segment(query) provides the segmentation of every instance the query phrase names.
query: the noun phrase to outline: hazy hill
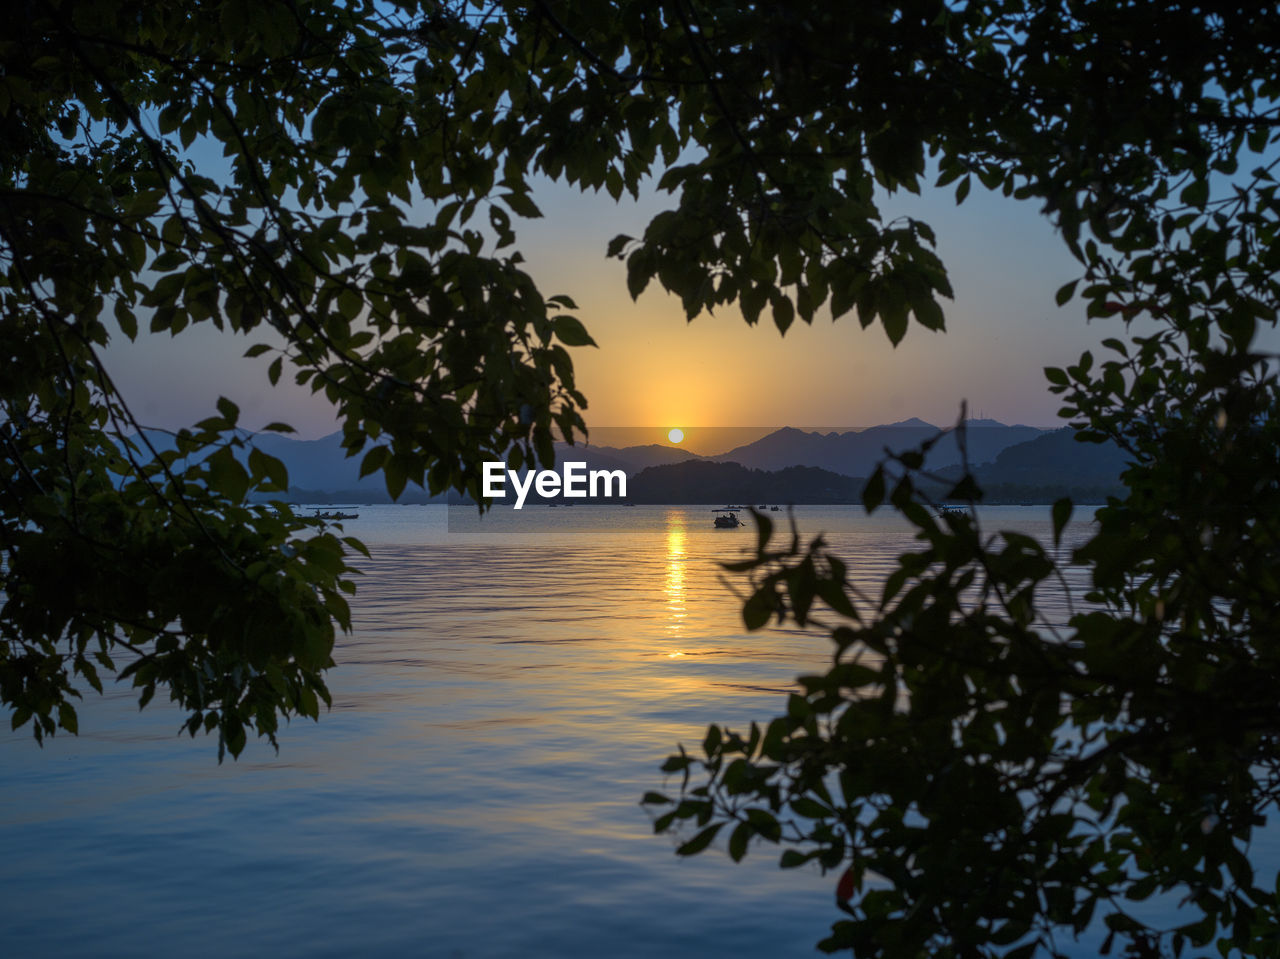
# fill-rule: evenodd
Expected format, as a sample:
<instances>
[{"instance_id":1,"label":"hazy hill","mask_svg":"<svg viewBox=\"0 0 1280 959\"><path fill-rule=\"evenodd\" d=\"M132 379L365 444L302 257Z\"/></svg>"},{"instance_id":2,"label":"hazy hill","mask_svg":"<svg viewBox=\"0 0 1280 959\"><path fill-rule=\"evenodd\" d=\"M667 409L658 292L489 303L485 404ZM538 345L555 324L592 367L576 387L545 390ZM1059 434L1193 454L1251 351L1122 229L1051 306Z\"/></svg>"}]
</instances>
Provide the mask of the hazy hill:
<instances>
[{"instance_id":1,"label":"hazy hill","mask_svg":"<svg viewBox=\"0 0 1280 959\"><path fill-rule=\"evenodd\" d=\"M833 504L859 502L865 479L811 466L792 466L773 471L751 468L734 462L689 461L646 469L632 478L628 498L645 503L775 505L814 503ZM1003 448L991 462L974 470L988 503L1049 503L1063 496L1072 496L1078 502L1102 502L1120 489L1119 476L1126 464L1125 454L1113 445L1078 443L1069 428L1050 432L1040 431L1034 439ZM805 434L797 430L782 430L763 439L776 442L793 438L787 434L800 434L799 444L829 439L819 434ZM958 463L939 471L956 479L962 474ZM934 488L931 495L942 496L942 490Z\"/></svg>"},{"instance_id":2,"label":"hazy hill","mask_svg":"<svg viewBox=\"0 0 1280 959\"><path fill-rule=\"evenodd\" d=\"M746 468L736 463L723 463L701 460L691 460L681 463L650 467L633 476L628 488L628 499L637 503L656 504L703 504L712 506L739 505L749 506L818 503L858 503L865 480L838 475L815 467L795 466L772 472Z\"/></svg>"},{"instance_id":3,"label":"hazy hill","mask_svg":"<svg viewBox=\"0 0 1280 959\"><path fill-rule=\"evenodd\" d=\"M253 438L254 445L284 462L289 472L290 486L304 489L353 491L361 490L386 492L385 481L381 473L360 478L359 467L367 448L355 457L349 459L341 444L342 432L335 432L314 440L298 440L283 434L268 433L258 434Z\"/></svg>"},{"instance_id":4,"label":"hazy hill","mask_svg":"<svg viewBox=\"0 0 1280 959\"><path fill-rule=\"evenodd\" d=\"M699 455L681 448L654 444L617 448L606 446L585 446L556 443L557 462L582 461L587 463L589 469L622 469L630 475L651 466L702 459Z\"/></svg>"},{"instance_id":5,"label":"hazy hill","mask_svg":"<svg viewBox=\"0 0 1280 959\"><path fill-rule=\"evenodd\" d=\"M974 471L980 482L1001 483L1047 484L1069 479L1073 483L1118 485L1120 475L1130 461L1128 455L1111 443L1098 444L1077 442L1071 429L1063 428L1002 451L993 463Z\"/></svg>"},{"instance_id":6,"label":"hazy hill","mask_svg":"<svg viewBox=\"0 0 1280 959\"><path fill-rule=\"evenodd\" d=\"M939 428L915 418L898 423L874 427L858 432L822 434L785 427L754 442L714 457L718 462L736 462L754 469L776 470L793 465L814 466L847 476L868 475L886 455L886 451L903 452L917 447L939 434ZM965 434L969 464L974 465L989 462L1004 450L1042 435L1044 430L1026 426L1008 426L992 420L969 420ZM962 462L956 435L953 430L937 442L930 452L926 464L929 469L938 469Z\"/></svg>"}]
</instances>

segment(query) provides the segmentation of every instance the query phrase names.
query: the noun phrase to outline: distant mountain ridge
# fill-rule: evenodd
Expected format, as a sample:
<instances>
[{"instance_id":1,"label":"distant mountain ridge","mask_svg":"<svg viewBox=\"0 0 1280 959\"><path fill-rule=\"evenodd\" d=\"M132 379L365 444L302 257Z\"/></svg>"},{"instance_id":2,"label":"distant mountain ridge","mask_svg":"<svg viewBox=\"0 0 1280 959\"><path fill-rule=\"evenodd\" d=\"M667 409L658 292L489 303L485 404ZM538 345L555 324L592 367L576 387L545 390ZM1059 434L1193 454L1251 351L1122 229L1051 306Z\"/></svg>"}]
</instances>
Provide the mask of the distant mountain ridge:
<instances>
[{"instance_id":1,"label":"distant mountain ridge","mask_svg":"<svg viewBox=\"0 0 1280 959\"><path fill-rule=\"evenodd\" d=\"M858 503L866 479L839 475L816 467L793 466L774 471L750 469L733 462L722 463L706 460L689 460L684 462L647 467L634 477L628 489L628 499L641 504L723 505L734 504L747 506Z\"/></svg>"},{"instance_id":2,"label":"distant mountain ridge","mask_svg":"<svg viewBox=\"0 0 1280 959\"><path fill-rule=\"evenodd\" d=\"M917 448L940 433L939 428L915 418L903 422L874 427L858 432L818 434L786 427L752 443L712 458L721 462L736 462L749 468L775 470L794 465L813 466L846 476L867 476L891 452L899 453ZM1010 426L989 420L967 421L964 436L967 460L971 467L992 461L1005 449L1043 435L1047 431L1027 426ZM934 470L959 464L965 460L960 447L960 432L950 429L936 442L927 455L925 467Z\"/></svg>"},{"instance_id":3,"label":"distant mountain ridge","mask_svg":"<svg viewBox=\"0 0 1280 959\"><path fill-rule=\"evenodd\" d=\"M604 458L633 473L647 467L691 460L737 463L749 469L773 471L794 466L811 466L847 476L868 475L886 456L886 449L898 453L913 449L943 432L940 428L915 417L901 422L854 431L820 433L785 426L755 441L719 454L704 456L674 447L658 445L623 447L559 446L574 459ZM964 439L970 467L991 462L1005 449L1036 438L1050 431L1023 425L1008 426L992 419L966 421ZM932 448L926 462L927 468L938 469L962 463L959 433L950 429Z\"/></svg>"},{"instance_id":4,"label":"distant mountain ridge","mask_svg":"<svg viewBox=\"0 0 1280 959\"><path fill-rule=\"evenodd\" d=\"M846 480L868 476L890 451L906 452L939 435L941 429L917 418L852 432L811 432L789 427L780 428L755 441L720 454L704 457L679 447L656 444L626 447L556 444L558 462L585 462L588 469L622 470L633 478L647 469L688 463L735 464L743 470L733 482L745 499L770 498L749 476L750 472L775 473L797 467L823 471L825 475L793 473L787 478L797 483L796 494L811 502L822 488L843 501L849 495ZM965 422L964 441L969 466L983 486L1054 487L1069 482L1104 489L1116 486L1125 458L1113 447L1077 443L1069 429L1049 430L982 419ZM344 501L388 501L382 474L359 477L360 455L347 458L340 431L317 439L302 440L275 433L253 434L252 444L283 461L288 469L292 496L341 493ZM953 428L937 439L926 460L926 469L946 475L958 475L962 458L959 433ZM698 490L714 475L727 480L731 473L697 471L686 476ZM413 488L404 497L413 502L444 501ZM172 447L172 438L162 433L152 437L158 448Z\"/></svg>"}]
</instances>

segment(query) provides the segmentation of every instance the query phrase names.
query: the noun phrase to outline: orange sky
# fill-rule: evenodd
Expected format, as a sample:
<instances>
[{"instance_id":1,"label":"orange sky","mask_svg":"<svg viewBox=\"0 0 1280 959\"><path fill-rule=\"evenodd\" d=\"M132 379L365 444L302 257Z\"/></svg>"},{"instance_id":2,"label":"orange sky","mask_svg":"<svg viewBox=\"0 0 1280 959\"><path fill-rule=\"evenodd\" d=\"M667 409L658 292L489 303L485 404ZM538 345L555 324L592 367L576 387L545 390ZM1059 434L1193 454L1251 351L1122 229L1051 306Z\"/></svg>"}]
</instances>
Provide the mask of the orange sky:
<instances>
[{"instance_id":1,"label":"orange sky","mask_svg":"<svg viewBox=\"0 0 1280 959\"><path fill-rule=\"evenodd\" d=\"M957 209L948 190L922 198L894 198L886 204L886 216L909 213L933 224L958 297L946 306L948 331L936 334L914 325L896 350L878 326L863 330L852 316L796 325L782 338L768 319L752 329L733 309L686 324L680 304L653 285L633 304L626 290L624 265L603 255L609 239L617 233L640 234L649 218L667 205L662 194L616 204L606 195L580 194L568 187L548 186L537 194L545 219L517 224L519 247L544 294L569 293L600 348L574 350L580 386L589 398L588 423L600 426L862 427L917 417L939 425L954 422L963 399L972 413L1012 423L1055 427L1057 402L1046 390L1042 367L1073 362L1082 350L1119 331L1115 322L1086 323L1078 303L1056 309L1052 294L1079 272L1051 228L1029 204L977 194ZM255 428L277 418L293 424L305 439L334 430L333 413L307 391L283 385L273 390L265 378L267 359L240 359L252 339L225 336L205 324L172 340L167 335L111 347L107 360L139 416L150 425L177 427L211 414L217 395L227 395L241 406L243 424Z\"/></svg>"}]
</instances>

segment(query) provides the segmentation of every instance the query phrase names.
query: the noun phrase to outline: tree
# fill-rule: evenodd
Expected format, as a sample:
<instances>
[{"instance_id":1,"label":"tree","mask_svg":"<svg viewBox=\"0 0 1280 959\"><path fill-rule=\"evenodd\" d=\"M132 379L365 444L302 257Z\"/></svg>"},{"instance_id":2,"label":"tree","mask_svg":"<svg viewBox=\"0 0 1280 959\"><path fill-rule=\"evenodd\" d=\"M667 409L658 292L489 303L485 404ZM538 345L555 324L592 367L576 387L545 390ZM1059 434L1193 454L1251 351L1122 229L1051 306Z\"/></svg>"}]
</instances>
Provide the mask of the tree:
<instances>
[{"instance_id":1,"label":"tree","mask_svg":"<svg viewBox=\"0 0 1280 959\"><path fill-rule=\"evenodd\" d=\"M342 416L345 447L398 496L408 481L477 493L480 462L550 462L553 435L573 439L583 426L568 348L592 343L567 297L544 297L521 268L512 220L537 216L529 179L542 175L619 196L653 175L682 198L637 240L617 237L608 252L626 258L633 295L654 278L681 296L689 315L735 301L753 323L767 305L780 330L829 301L837 315L856 307L864 325L879 316L896 343L911 309L928 326L942 324L934 294L949 292L923 223L879 224L871 184L915 184L919 160L891 135L847 155L830 154L831 134L793 141L804 103L790 119L759 82L732 93L717 78L694 6L498 4L358 0L350 3L32 0L0 46L0 247L3 355L10 370L0 390L0 546L5 603L0 611L0 699L37 737L78 726L73 700L106 673L133 680L144 704L161 689L188 711L188 730L218 730L219 752L239 753L252 729L273 739L280 714L317 716L336 628L348 627L346 550L361 547L279 504L251 505L249 494L286 488L284 466L254 446L233 403L161 444L130 409L100 355L110 338L135 338L140 324L175 336L195 322L265 337L247 355L274 354L267 374L273 383L286 373L326 395ZM748 44L764 13L721 14L735 72L748 66ZM884 70L910 63L909 51L885 47ZM751 130L744 109L766 111Z\"/></svg>"},{"instance_id":2,"label":"tree","mask_svg":"<svg viewBox=\"0 0 1280 959\"><path fill-rule=\"evenodd\" d=\"M1097 922L1132 955L1181 954L1187 945L1274 955L1280 929L1280 896L1261 876L1254 841L1280 793L1276 568L1280 543L1276 374L1255 343L1258 322L1275 325L1278 269L1275 132L1280 123L1273 70L1280 27L1276 9L1099 4L899 4L865 33L794 16L778 42L833 70L803 74L815 110L800 125L806 136L839 133L847 151L889 135L918 175L926 149L962 200L970 180L1042 203L1084 270L1081 279L1057 292L1059 305L1081 292L1093 317L1118 316L1129 334L1104 341L1109 357L1045 371L1081 441L1113 440L1129 455L1124 497L1110 499L1086 541L1066 557L1015 531L985 532L976 515L934 515L918 481L923 449L898 456L898 472L874 475L864 496L869 511L887 500L917 526L920 550L903 556L877 596L850 587L845 564L818 540L775 543L762 516L755 558L729 566L753 577L743 622L755 630L772 620L823 629L833 645L829 671L801 678L784 716L737 731L711 725L698 754L681 749L663 768L680 776L678 797L648 793L657 832L693 827L677 852L695 855L722 834L735 861L757 840L782 844L781 866L836 869L839 919L820 948L866 956L1064 956L1071 938ZM911 50L909 68L890 75L912 92L882 125L855 102L868 79L854 50L896 46ZM1071 563L1084 565L1092 583L1064 631L1045 621L1038 600ZM1154 928L1132 905L1156 894L1180 908L1173 928ZM798 94L784 68L763 80L794 115ZM1059 536L1073 509L1064 499L1052 508ZM951 494L980 500L969 476ZM1154 332L1128 330L1140 315Z\"/></svg>"},{"instance_id":3,"label":"tree","mask_svg":"<svg viewBox=\"0 0 1280 959\"><path fill-rule=\"evenodd\" d=\"M0 537L4 599L0 620L0 698L37 736L78 727L72 700L84 683L101 691L101 672L132 679L144 705L161 688L188 711L187 729L218 730L219 752L240 753L250 728L273 739L280 714L317 717L336 627L350 627L345 593L354 591L344 551L363 547L279 503L253 505L248 494L287 488L285 467L252 445L232 402L162 445L133 414L100 357L110 337L136 338L140 319L156 334L202 322L240 333L271 332L246 355L274 352L269 379L289 375L325 394L343 417L344 444L366 472L381 469L393 497L409 482L476 492L482 460L551 461L553 427L570 439L583 428L568 348L592 342L565 297L543 298L511 250L510 215L536 216L521 164L509 156L491 119L502 77L409 16L416 5L156 2L137 0L88 4L35 0L0 42L0 247L4 384L0 391ZM466 224L483 205L496 238ZM415 198L434 212L425 224L409 211Z\"/></svg>"},{"instance_id":4,"label":"tree","mask_svg":"<svg viewBox=\"0 0 1280 959\"><path fill-rule=\"evenodd\" d=\"M677 801L650 794L660 830L698 823L681 852L703 850L726 824L735 859L756 839L784 842L783 866L814 860L840 873L841 920L826 945L869 955L1032 955L1100 916L1133 953L1164 944L1118 898L1181 895L1198 916L1166 936L1174 951L1225 932L1245 952L1273 949L1276 897L1256 886L1246 845L1275 790L1275 435L1275 379L1254 344L1257 322L1275 323L1278 263L1273 150L1280 14L1271 6L1059 2L910 0L856 5L506 2L73 4L43 0L3 45L0 234L5 355L16 374L4 387L2 699L38 732L74 726L73 683L119 667L148 697L161 686L235 754L251 728L272 736L279 713L316 715L336 624L345 626L346 543L287 509L248 506L245 494L287 482L278 464L249 449L232 405L175 438L175 450L152 449L97 357L107 337L209 322L276 337L258 347L339 405L348 449L398 493L408 480L473 491L484 457L548 461L553 428L573 438L583 406L564 347L590 343L568 299L544 298L520 269L512 217L536 216L529 183L538 174L621 197L652 176L675 200L638 238L616 237L607 252L625 261L633 296L654 280L680 297L688 316L730 306L779 326L850 312L899 342L911 320L939 329L950 288L927 223L881 216L884 196L935 179L964 199L973 183L1042 204L1083 270L1057 297L1126 323L1104 360L1046 372L1081 440L1113 439L1132 456L1126 487L1074 558L1090 567L1094 590L1061 636L1038 620L1036 595L1063 562L1025 536L984 534L974 519L933 518L917 491L918 452L901 456L902 476L872 478L867 505L889 500L919 526L922 550L904 558L878 598L850 594L841 564L818 544L772 547L763 523L746 625L779 617L830 628L833 669L805 680L785 716L743 734L711 726L699 760L682 752L666 768L686 775ZM1156 326L1149 336L1127 330L1137 316Z\"/></svg>"}]
</instances>

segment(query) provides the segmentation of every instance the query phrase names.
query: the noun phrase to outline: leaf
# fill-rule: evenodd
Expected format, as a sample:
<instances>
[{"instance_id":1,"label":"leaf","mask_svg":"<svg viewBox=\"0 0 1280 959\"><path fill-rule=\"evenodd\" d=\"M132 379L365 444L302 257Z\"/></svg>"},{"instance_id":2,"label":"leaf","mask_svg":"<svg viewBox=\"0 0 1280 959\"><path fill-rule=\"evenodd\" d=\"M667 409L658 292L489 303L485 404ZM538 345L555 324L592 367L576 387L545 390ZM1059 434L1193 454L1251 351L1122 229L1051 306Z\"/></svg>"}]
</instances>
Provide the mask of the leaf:
<instances>
[{"instance_id":1,"label":"leaf","mask_svg":"<svg viewBox=\"0 0 1280 959\"><path fill-rule=\"evenodd\" d=\"M741 822L735 827L730 836L728 847L729 855L734 862L740 862L747 852L749 841L754 832L749 822Z\"/></svg>"},{"instance_id":2,"label":"leaf","mask_svg":"<svg viewBox=\"0 0 1280 959\"><path fill-rule=\"evenodd\" d=\"M848 903L855 895L857 884L857 873L854 867L850 866L842 874L837 884L835 895L837 902Z\"/></svg>"},{"instance_id":3,"label":"leaf","mask_svg":"<svg viewBox=\"0 0 1280 959\"><path fill-rule=\"evenodd\" d=\"M1055 547L1060 545L1062 533L1072 514L1073 508L1072 499L1063 497L1057 500L1052 507L1053 538Z\"/></svg>"},{"instance_id":4,"label":"leaf","mask_svg":"<svg viewBox=\"0 0 1280 959\"><path fill-rule=\"evenodd\" d=\"M207 459L208 474L210 487L213 491L221 493L233 502L238 503L243 501L251 484L250 475L234 456L229 446L222 446Z\"/></svg>"},{"instance_id":5,"label":"leaf","mask_svg":"<svg viewBox=\"0 0 1280 959\"><path fill-rule=\"evenodd\" d=\"M130 340L136 340L137 334L137 323L136 318L126 302L122 299L117 299L114 308L114 313L116 320L122 331Z\"/></svg>"},{"instance_id":6,"label":"leaf","mask_svg":"<svg viewBox=\"0 0 1280 959\"><path fill-rule=\"evenodd\" d=\"M689 856L697 854L707 848L714 839L725 823L721 822L709 826L701 831L691 839L679 846L675 852L680 856Z\"/></svg>"},{"instance_id":7,"label":"leaf","mask_svg":"<svg viewBox=\"0 0 1280 959\"><path fill-rule=\"evenodd\" d=\"M742 615L745 626L749 630L757 630L767 624L775 609L775 602L771 593L767 592L765 587L761 587L749 597L743 607Z\"/></svg>"},{"instance_id":8,"label":"leaf","mask_svg":"<svg viewBox=\"0 0 1280 959\"><path fill-rule=\"evenodd\" d=\"M362 478L379 470L387 460L390 455L390 448L382 445L373 448L363 457L358 476Z\"/></svg>"},{"instance_id":9,"label":"leaf","mask_svg":"<svg viewBox=\"0 0 1280 959\"><path fill-rule=\"evenodd\" d=\"M755 524L757 533L756 542L756 549L758 555L763 553L772 535L773 525L771 519L759 511L752 509L750 514Z\"/></svg>"},{"instance_id":10,"label":"leaf","mask_svg":"<svg viewBox=\"0 0 1280 959\"><path fill-rule=\"evenodd\" d=\"M234 427L238 419L239 413L238 406L225 397L220 396L216 402L216 406L220 413L225 419L230 426Z\"/></svg>"},{"instance_id":11,"label":"leaf","mask_svg":"<svg viewBox=\"0 0 1280 959\"><path fill-rule=\"evenodd\" d=\"M517 215L527 218L540 218L542 214L538 207L526 193L518 193L514 192L500 195L499 198Z\"/></svg>"},{"instance_id":12,"label":"leaf","mask_svg":"<svg viewBox=\"0 0 1280 959\"><path fill-rule=\"evenodd\" d=\"M354 320L359 314L363 306L363 298L358 290L346 285L338 294L337 302L340 315L347 320Z\"/></svg>"},{"instance_id":13,"label":"leaf","mask_svg":"<svg viewBox=\"0 0 1280 959\"><path fill-rule=\"evenodd\" d=\"M867 513L871 513L884 501L885 493L885 481L882 467L877 467L868 480L862 492L862 502Z\"/></svg>"},{"instance_id":14,"label":"leaf","mask_svg":"<svg viewBox=\"0 0 1280 959\"><path fill-rule=\"evenodd\" d=\"M407 485L408 477L407 473L396 458L392 457L387 460L383 467L386 488L391 499L396 501Z\"/></svg>"},{"instance_id":15,"label":"leaf","mask_svg":"<svg viewBox=\"0 0 1280 959\"><path fill-rule=\"evenodd\" d=\"M1185 204L1203 208L1207 202L1209 195L1209 185L1207 180L1203 178L1195 178L1188 186L1184 188L1180 195L1180 201Z\"/></svg>"},{"instance_id":16,"label":"leaf","mask_svg":"<svg viewBox=\"0 0 1280 959\"><path fill-rule=\"evenodd\" d=\"M982 497L982 492L972 475L967 473L945 494L945 499L972 502L980 501Z\"/></svg>"},{"instance_id":17,"label":"leaf","mask_svg":"<svg viewBox=\"0 0 1280 959\"><path fill-rule=\"evenodd\" d=\"M647 286L651 276L648 259L643 248L630 254L626 261L627 265L627 279L628 291L633 300L637 299Z\"/></svg>"},{"instance_id":18,"label":"leaf","mask_svg":"<svg viewBox=\"0 0 1280 959\"><path fill-rule=\"evenodd\" d=\"M708 758L712 758L719 752L722 742L722 735L719 727L715 725L709 726L703 742L703 749Z\"/></svg>"},{"instance_id":19,"label":"leaf","mask_svg":"<svg viewBox=\"0 0 1280 959\"><path fill-rule=\"evenodd\" d=\"M248 459L249 467L255 478L264 476L270 480L270 484L278 491L286 491L288 487L288 477L287 470L283 462L277 458L266 453L255 447L251 447Z\"/></svg>"},{"instance_id":20,"label":"leaf","mask_svg":"<svg viewBox=\"0 0 1280 959\"><path fill-rule=\"evenodd\" d=\"M881 311L881 321L891 342L895 347L901 342L905 335L908 327L908 312L899 304L895 304Z\"/></svg>"},{"instance_id":21,"label":"leaf","mask_svg":"<svg viewBox=\"0 0 1280 959\"><path fill-rule=\"evenodd\" d=\"M554 318L553 324L556 337L567 346L593 346L597 345L581 322L576 318L567 314L561 314Z\"/></svg>"}]
</instances>

